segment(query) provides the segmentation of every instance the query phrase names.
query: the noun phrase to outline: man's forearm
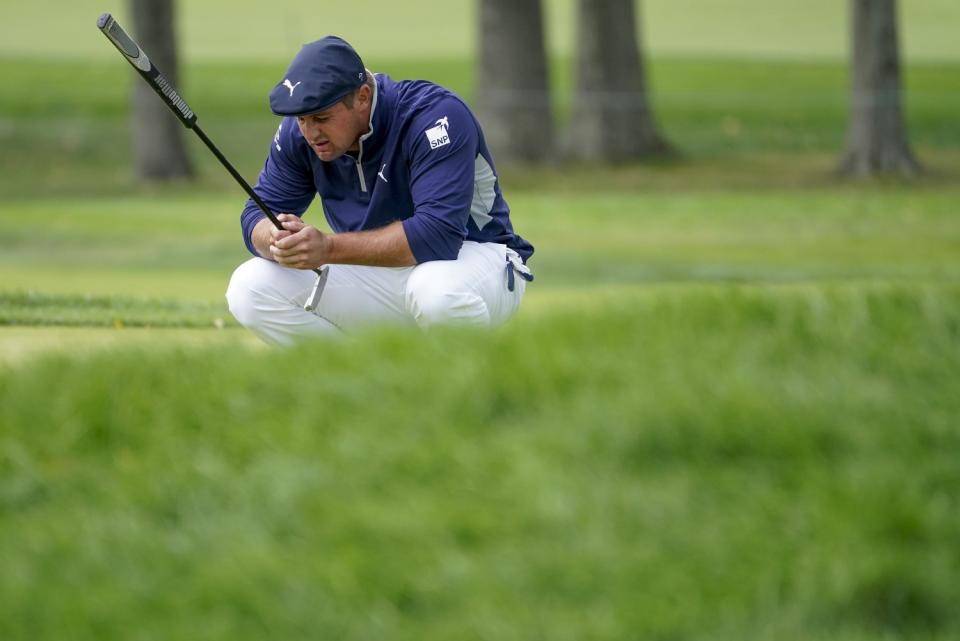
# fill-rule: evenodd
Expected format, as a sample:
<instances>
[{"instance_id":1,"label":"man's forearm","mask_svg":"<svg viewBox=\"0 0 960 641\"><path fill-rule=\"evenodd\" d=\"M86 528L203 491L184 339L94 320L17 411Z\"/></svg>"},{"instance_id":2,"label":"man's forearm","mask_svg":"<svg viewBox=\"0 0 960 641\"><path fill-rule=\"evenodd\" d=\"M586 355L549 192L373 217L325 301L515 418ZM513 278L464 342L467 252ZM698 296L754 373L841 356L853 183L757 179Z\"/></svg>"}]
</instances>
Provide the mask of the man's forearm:
<instances>
[{"instance_id":1,"label":"man's forearm","mask_svg":"<svg viewBox=\"0 0 960 641\"><path fill-rule=\"evenodd\" d=\"M288 267L303 268L316 268L326 264L348 264L374 266L399 267L412 266L417 262L410 248L402 223L398 221L379 229L335 234L324 233L313 227L304 225L301 220L290 214L279 214L280 219L287 231L277 232L269 220L265 219L257 223L251 234L251 243L260 255Z\"/></svg>"},{"instance_id":2,"label":"man's forearm","mask_svg":"<svg viewBox=\"0 0 960 641\"><path fill-rule=\"evenodd\" d=\"M410 248L402 223L398 221L385 227L374 230L327 235L328 248L326 252L329 263L335 263L395 267L415 266L416 260Z\"/></svg>"}]
</instances>

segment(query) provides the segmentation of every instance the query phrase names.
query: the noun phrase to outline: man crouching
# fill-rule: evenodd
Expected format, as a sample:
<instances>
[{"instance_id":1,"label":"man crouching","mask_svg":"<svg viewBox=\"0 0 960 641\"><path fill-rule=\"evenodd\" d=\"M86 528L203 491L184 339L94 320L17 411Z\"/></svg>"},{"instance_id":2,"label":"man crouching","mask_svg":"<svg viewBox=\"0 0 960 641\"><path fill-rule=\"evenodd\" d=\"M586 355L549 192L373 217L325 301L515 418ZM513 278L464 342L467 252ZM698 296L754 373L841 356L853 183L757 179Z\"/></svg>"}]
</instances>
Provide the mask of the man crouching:
<instances>
[{"instance_id":1,"label":"man crouching","mask_svg":"<svg viewBox=\"0 0 960 641\"><path fill-rule=\"evenodd\" d=\"M525 264L533 253L533 246L515 233L480 126L466 104L450 91L427 81L396 81L383 74L371 74L349 44L333 35L304 46L269 96L272 112L283 117L254 190L278 216L285 229L279 231L250 200L240 216L244 240L253 257L233 273L227 292L228 306L239 322L270 343L288 344L299 336L320 334L378 322L396 322L428 326L439 323L500 324L516 313L531 275ZM318 193L330 233L325 233L300 219ZM316 268L322 268L324 280L316 281Z\"/></svg>"}]
</instances>

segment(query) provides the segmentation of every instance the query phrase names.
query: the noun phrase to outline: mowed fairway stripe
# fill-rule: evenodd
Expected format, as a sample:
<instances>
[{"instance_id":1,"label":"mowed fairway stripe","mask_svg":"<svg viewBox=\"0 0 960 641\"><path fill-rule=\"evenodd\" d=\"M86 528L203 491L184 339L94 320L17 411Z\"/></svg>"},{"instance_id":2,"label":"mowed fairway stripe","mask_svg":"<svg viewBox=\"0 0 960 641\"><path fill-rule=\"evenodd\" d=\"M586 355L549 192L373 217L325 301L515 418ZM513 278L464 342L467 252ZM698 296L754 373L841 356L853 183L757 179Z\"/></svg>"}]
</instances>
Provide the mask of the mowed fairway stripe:
<instances>
[{"instance_id":1,"label":"mowed fairway stripe","mask_svg":"<svg viewBox=\"0 0 960 641\"><path fill-rule=\"evenodd\" d=\"M40 327L0 327L0 366L20 366L45 356L57 356L63 358L87 357L93 354L105 351L136 349L159 350L181 348L195 349L233 345L243 348L258 349L266 346L241 328L234 327L221 329L153 328Z\"/></svg>"}]
</instances>

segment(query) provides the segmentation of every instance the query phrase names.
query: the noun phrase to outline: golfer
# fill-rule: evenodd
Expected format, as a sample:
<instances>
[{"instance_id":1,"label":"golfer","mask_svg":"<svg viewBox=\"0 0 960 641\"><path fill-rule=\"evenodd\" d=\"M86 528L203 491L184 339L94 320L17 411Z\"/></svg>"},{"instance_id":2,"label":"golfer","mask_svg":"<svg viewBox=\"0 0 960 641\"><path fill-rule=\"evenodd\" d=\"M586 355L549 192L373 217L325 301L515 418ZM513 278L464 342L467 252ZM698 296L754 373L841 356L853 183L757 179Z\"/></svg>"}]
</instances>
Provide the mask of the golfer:
<instances>
[{"instance_id":1,"label":"golfer","mask_svg":"<svg viewBox=\"0 0 960 641\"><path fill-rule=\"evenodd\" d=\"M241 215L242 236L253 258L238 266L226 291L230 310L240 323L269 343L288 344L301 336L347 331L369 323L394 322L426 327L444 322L488 326L503 323L516 312L532 275L525 264L534 251L532 245L515 233L480 126L466 104L450 91L426 81L396 81L383 74L371 74L351 45L336 36L330 36L303 46L270 96L271 111L282 118L255 189L285 227L279 231L250 200ZM300 219L318 193L330 233L326 233ZM324 266L326 279L318 298L312 295L317 277L313 270Z\"/></svg>"}]
</instances>

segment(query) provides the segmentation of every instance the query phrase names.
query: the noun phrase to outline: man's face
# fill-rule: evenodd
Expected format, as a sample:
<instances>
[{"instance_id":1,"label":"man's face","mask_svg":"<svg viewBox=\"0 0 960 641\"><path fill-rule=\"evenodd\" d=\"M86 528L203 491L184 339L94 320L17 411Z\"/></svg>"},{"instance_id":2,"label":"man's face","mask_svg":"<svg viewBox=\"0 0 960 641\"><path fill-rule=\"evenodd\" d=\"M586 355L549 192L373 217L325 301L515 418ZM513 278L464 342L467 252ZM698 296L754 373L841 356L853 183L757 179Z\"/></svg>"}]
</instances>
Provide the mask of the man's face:
<instances>
[{"instance_id":1,"label":"man's face","mask_svg":"<svg viewBox=\"0 0 960 641\"><path fill-rule=\"evenodd\" d=\"M369 100L364 100L367 90L362 89L354 96L353 107L349 109L343 100L323 111L298 117L298 122L301 133L320 159L328 162L338 158L348 151L355 151L359 149L358 138L369 129Z\"/></svg>"}]
</instances>

